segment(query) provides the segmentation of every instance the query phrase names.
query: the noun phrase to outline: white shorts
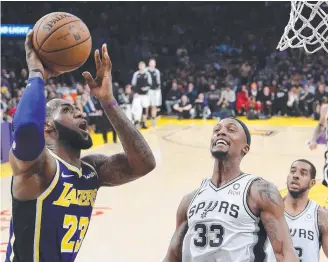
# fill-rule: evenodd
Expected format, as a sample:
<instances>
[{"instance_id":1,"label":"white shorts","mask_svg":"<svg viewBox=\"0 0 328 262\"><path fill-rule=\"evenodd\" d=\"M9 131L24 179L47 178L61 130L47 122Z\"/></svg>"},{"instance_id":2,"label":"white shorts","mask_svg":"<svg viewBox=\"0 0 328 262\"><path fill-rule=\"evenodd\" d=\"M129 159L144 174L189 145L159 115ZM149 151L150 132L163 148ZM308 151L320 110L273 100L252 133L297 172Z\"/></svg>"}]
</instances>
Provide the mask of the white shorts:
<instances>
[{"instance_id":1,"label":"white shorts","mask_svg":"<svg viewBox=\"0 0 328 262\"><path fill-rule=\"evenodd\" d=\"M149 95L150 94L138 94L137 96L133 98L133 101L138 104L140 104L142 108L148 108L150 106Z\"/></svg>"},{"instance_id":2,"label":"white shorts","mask_svg":"<svg viewBox=\"0 0 328 262\"><path fill-rule=\"evenodd\" d=\"M150 103L151 106L156 106L158 107L162 105L162 98L161 89L158 89L154 90L150 89L148 92Z\"/></svg>"}]
</instances>

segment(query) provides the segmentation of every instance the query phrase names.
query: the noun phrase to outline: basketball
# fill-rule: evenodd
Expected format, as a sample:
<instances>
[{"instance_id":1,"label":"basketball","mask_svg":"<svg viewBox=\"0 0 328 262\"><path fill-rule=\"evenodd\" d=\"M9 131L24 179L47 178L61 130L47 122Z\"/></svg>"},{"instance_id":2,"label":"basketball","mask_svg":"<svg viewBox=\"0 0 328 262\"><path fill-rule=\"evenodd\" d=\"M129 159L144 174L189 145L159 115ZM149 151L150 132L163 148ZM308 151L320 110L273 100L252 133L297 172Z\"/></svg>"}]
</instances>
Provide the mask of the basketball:
<instances>
[{"instance_id":1,"label":"basketball","mask_svg":"<svg viewBox=\"0 0 328 262\"><path fill-rule=\"evenodd\" d=\"M43 63L45 67L55 72L62 73L73 71L77 69L83 65L90 55L92 43L90 33L88 28L82 20L71 14L63 12L54 12L46 15L37 21L33 29L34 33L33 38L33 46Z\"/></svg>"}]
</instances>

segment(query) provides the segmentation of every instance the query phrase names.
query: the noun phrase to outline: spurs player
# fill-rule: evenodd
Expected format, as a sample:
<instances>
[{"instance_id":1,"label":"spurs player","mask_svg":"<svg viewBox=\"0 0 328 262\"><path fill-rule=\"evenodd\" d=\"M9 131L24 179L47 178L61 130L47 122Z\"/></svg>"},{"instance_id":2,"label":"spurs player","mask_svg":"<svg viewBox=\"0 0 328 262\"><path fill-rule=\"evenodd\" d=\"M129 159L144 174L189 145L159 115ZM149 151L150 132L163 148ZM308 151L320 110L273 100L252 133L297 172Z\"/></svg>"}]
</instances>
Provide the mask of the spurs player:
<instances>
[{"instance_id":1,"label":"spurs player","mask_svg":"<svg viewBox=\"0 0 328 262\"><path fill-rule=\"evenodd\" d=\"M162 105L162 101L161 86L160 72L156 67L156 60L153 58L149 60L149 66L146 70L150 73L152 80L152 84L149 90L149 97L151 109L151 120L152 126L155 126L157 113L157 108L161 106Z\"/></svg>"},{"instance_id":2,"label":"spurs player","mask_svg":"<svg viewBox=\"0 0 328 262\"><path fill-rule=\"evenodd\" d=\"M328 139L328 129L326 128L328 119L328 104L324 104L321 106L320 113L320 117L319 122L314 131L313 134L311 141L309 142L309 146L311 150L312 150L316 149L317 145L316 139L317 140L325 131ZM326 186L328 186L328 141L327 139L326 146L325 159L325 163L323 173L324 176L322 184Z\"/></svg>"},{"instance_id":3,"label":"spurs player","mask_svg":"<svg viewBox=\"0 0 328 262\"><path fill-rule=\"evenodd\" d=\"M268 235L278 261L286 261L291 262L298 261L296 253L293 247L284 214L283 202L278 190L270 183L256 176L240 172L240 164L244 156L249 152L251 139L249 131L245 124L235 118L227 118L222 120L214 127L211 142L211 153L215 160L212 178L204 179L199 189L185 196L182 200L177 212L176 229L164 260L166 262L252 262L263 261L265 256L264 249L265 241Z\"/></svg>"},{"instance_id":4,"label":"spurs player","mask_svg":"<svg viewBox=\"0 0 328 262\"><path fill-rule=\"evenodd\" d=\"M328 257L328 211L324 209L314 202L309 199L308 196L310 189L315 183L316 169L312 163L303 159L293 161L287 180L288 193L284 199L286 221L287 221L294 246L301 262L319 262L320 258L320 247L321 245L326 256ZM276 261L270 243L267 244L267 262L272 262Z\"/></svg>"}]
</instances>

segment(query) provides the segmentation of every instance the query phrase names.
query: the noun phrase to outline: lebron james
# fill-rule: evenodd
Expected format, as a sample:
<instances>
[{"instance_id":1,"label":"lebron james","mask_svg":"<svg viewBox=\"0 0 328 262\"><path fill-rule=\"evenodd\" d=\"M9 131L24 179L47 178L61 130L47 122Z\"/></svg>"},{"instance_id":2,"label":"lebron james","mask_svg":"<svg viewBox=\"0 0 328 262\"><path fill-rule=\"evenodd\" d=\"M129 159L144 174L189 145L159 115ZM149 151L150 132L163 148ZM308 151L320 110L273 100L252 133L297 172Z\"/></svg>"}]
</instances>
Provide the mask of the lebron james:
<instances>
[{"instance_id":1,"label":"lebron james","mask_svg":"<svg viewBox=\"0 0 328 262\"><path fill-rule=\"evenodd\" d=\"M89 72L82 73L89 86L92 94L98 98L119 137L125 152L109 156L97 154L81 157L81 150L90 148L93 144L87 129L87 123L78 109L64 100L56 99L51 101L46 104L44 92L44 81L54 74L45 69L32 47L33 30L27 36L25 45L29 76L28 84L20 101L13 122L13 141L10 156L10 163L13 173L11 189L13 215L10 228L10 238L5 261L36 262L42 261L63 262L74 261L78 253L89 226L92 211L99 188L121 185L139 178L147 174L155 168L155 160L150 148L142 136L136 129L117 104L113 96L111 70L111 64L106 45L102 45L102 56L97 49L95 53L96 75L95 80Z\"/></svg>"}]
</instances>

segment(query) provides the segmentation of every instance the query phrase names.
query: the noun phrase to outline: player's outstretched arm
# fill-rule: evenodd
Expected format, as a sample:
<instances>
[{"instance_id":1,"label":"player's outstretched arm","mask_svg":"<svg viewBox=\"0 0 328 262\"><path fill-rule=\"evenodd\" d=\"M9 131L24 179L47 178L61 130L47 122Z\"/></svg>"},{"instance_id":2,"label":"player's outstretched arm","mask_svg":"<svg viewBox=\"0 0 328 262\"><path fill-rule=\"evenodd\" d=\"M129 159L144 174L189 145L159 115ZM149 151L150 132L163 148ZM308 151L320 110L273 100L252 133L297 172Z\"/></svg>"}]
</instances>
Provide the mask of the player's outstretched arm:
<instances>
[{"instance_id":1,"label":"player's outstretched arm","mask_svg":"<svg viewBox=\"0 0 328 262\"><path fill-rule=\"evenodd\" d=\"M284 205L283 200L277 188L272 184L262 179L254 181L252 185L249 193L251 198L255 203L258 211L259 211L260 218L263 224L274 251L277 262L294 262L299 261L295 250L293 246L287 223L285 219L284 212Z\"/></svg>"},{"instance_id":2,"label":"player's outstretched arm","mask_svg":"<svg viewBox=\"0 0 328 262\"><path fill-rule=\"evenodd\" d=\"M102 60L98 50L95 51L95 59L97 74L95 80L89 72L84 72L83 75L87 82L91 90L91 94L97 97L101 103L108 117L119 137L123 148L125 152L111 156L99 155L88 155L82 159L94 166L98 173L100 180L101 186L113 186L123 184L139 178L149 173L155 168L156 164L154 156L148 144L140 133L126 116L117 103L113 95L111 69L111 62L107 50L105 43L102 47Z\"/></svg>"},{"instance_id":3,"label":"player's outstretched arm","mask_svg":"<svg viewBox=\"0 0 328 262\"><path fill-rule=\"evenodd\" d=\"M326 123L327 119L326 119L328 111L328 105L323 105L320 110L320 118L318 124L315 128L310 142L309 141L309 146L311 150L315 149L317 146L317 145L316 141L325 130L326 126Z\"/></svg>"},{"instance_id":4,"label":"player's outstretched arm","mask_svg":"<svg viewBox=\"0 0 328 262\"><path fill-rule=\"evenodd\" d=\"M327 258L328 258L328 210L321 207L318 210L318 224L320 233L322 237L322 248Z\"/></svg>"},{"instance_id":5,"label":"player's outstretched arm","mask_svg":"<svg viewBox=\"0 0 328 262\"><path fill-rule=\"evenodd\" d=\"M184 238L188 230L188 226L187 213L188 207L196 191L193 192L185 196L180 203L180 204L177 211L176 222L176 228L172 238L166 255L163 261L164 262L181 262L182 260L182 247Z\"/></svg>"},{"instance_id":6,"label":"player's outstretched arm","mask_svg":"<svg viewBox=\"0 0 328 262\"><path fill-rule=\"evenodd\" d=\"M46 117L46 102L44 92L44 80L51 76L55 76L50 72L45 70L41 62L33 48L32 43L33 31L30 31L27 35L25 43L26 59L29 72L29 80L21 99L17 107L13 122L13 143L10 152L9 160L13 171L13 176L22 175L29 175L37 173L43 168L42 163L48 163L46 160L48 154L45 148L44 128ZM54 170L48 170L51 172Z\"/></svg>"}]
</instances>

